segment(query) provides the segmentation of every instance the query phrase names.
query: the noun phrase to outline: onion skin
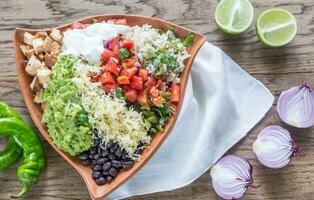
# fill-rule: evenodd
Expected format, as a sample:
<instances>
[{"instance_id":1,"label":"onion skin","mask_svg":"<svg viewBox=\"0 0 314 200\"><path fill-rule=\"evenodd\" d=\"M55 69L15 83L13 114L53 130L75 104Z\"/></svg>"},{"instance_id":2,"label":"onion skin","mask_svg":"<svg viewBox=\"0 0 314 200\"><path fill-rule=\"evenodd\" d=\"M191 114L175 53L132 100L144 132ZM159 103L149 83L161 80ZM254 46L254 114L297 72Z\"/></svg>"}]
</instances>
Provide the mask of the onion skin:
<instances>
[{"instance_id":1,"label":"onion skin","mask_svg":"<svg viewBox=\"0 0 314 200\"><path fill-rule=\"evenodd\" d=\"M314 93L313 89L309 87L305 82L300 86L296 86L289 89L281 93L279 97L276 109L279 116L282 121L292 126L300 128L306 128L310 127L314 125Z\"/></svg>"},{"instance_id":2,"label":"onion skin","mask_svg":"<svg viewBox=\"0 0 314 200\"><path fill-rule=\"evenodd\" d=\"M295 156L300 154L301 150L295 143L291 137L289 132L285 129L279 126L268 126L261 131L258 136L256 140L253 144L253 150L257 157L257 158L261 164L269 168L275 169L279 169L285 167L290 162L291 158Z\"/></svg>"},{"instance_id":3,"label":"onion skin","mask_svg":"<svg viewBox=\"0 0 314 200\"><path fill-rule=\"evenodd\" d=\"M229 200L238 199L244 196L246 191L249 186L256 187L253 180L252 175L252 167L248 161L240 157L232 155L227 155L219 160L211 169L210 174L212 178L212 184L215 191L218 195L224 199Z\"/></svg>"}]
</instances>

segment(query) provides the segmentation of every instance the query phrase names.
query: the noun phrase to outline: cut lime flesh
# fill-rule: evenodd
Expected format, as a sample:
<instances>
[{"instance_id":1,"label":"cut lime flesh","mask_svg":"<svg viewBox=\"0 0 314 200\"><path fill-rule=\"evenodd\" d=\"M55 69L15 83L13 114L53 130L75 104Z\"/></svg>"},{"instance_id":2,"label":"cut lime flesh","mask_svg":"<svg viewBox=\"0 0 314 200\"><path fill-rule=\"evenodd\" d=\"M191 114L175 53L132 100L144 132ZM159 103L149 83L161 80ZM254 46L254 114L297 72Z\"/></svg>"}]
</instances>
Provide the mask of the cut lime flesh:
<instances>
[{"instance_id":1,"label":"cut lime flesh","mask_svg":"<svg viewBox=\"0 0 314 200\"><path fill-rule=\"evenodd\" d=\"M259 16L257 20L256 27L257 36L258 36L261 42L269 46L276 47L284 46L285 45L292 41L296 34L297 30L297 24L295 19L293 15L288 11L280 8L272 9L266 11Z\"/></svg>"},{"instance_id":2,"label":"cut lime flesh","mask_svg":"<svg viewBox=\"0 0 314 200\"><path fill-rule=\"evenodd\" d=\"M242 33L248 29L252 22L254 13L252 3L248 0L221 0L218 4L215 13L215 19L218 26L223 32L234 35Z\"/></svg>"}]
</instances>

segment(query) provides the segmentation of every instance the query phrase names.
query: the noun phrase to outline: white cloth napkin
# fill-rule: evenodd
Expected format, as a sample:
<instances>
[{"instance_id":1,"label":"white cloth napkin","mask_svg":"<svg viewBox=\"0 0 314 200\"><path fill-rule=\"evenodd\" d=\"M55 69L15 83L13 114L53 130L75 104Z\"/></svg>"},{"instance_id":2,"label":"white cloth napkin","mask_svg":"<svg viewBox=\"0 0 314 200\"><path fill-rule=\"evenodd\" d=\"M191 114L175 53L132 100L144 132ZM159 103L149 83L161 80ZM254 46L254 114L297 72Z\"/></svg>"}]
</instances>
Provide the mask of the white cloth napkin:
<instances>
[{"instance_id":1,"label":"white cloth napkin","mask_svg":"<svg viewBox=\"0 0 314 200\"><path fill-rule=\"evenodd\" d=\"M205 172L230 148L246 135L249 130L262 119L273 103L273 96L263 85L263 84L249 75L238 65L220 49L207 42L205 42L198 53L193 64L182 109L176 124L174 128L164 143L152 158L137 174L111 194L108 199L119 199L132 196L164 191L173 190L190 184Z\"/></svg>"}]
</instances>

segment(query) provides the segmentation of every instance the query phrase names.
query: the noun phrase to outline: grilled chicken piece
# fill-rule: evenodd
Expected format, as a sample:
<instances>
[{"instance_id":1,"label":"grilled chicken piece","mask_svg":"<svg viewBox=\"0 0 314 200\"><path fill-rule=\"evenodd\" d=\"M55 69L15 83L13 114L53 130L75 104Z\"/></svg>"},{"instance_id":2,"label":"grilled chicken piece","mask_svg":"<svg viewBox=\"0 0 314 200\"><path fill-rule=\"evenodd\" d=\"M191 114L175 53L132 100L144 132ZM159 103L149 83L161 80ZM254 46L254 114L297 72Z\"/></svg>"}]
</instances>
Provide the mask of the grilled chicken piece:
<instances>
[{"instance_id":1,"label":"grilled chicken piece","mask_svg":"<svg viewBox=\"0 0 314 200\"><path fill-rule=\"evenodd\" d=\"M38 93L36 93L34 97L34 103L42 103L43 102L41 98L40 99L41 93L40 92Z\"/></svg>"},{"instance_id":2,"label":"grilled chicken piece","mask_svg":"<svg viewBox=\"0 0 314 200\"><path fill-rule=\"evenodd\" d=\"M35 33L34 38L41 38L42 40L46 40L44 39L48 36L47 32L43 31L39 31L41 32L36 32L36 35Z\"/></svg>"},{"instance_id":3,"label":"grilled chicken piece","mask_svg":"<svg viewBox=\"0 0 314 200\"><path fill-rule=\"evenodd\" d=\"M51 46L51 54L57 55L60 51L60 46L58 42L54 41Z\"/></svg>"},{"instance_id":4,"label":"grilled chicken piece","mask_svg":"<svg viewBox=\"0 0 314 200\"><path fill-rule=\"evenodd\" d=\"M39 82L38 78L35 76L30 85L31 90L36 94L40 92L42 88L42 87Z\"/></svg>"},{"instance_id":5,"label":"grilled chicken piece","mask_svg":"<svg viewBox=\"0 0 314 200\"><path fill-rule=\"evenodd\" d=\"M28 60L34 55L35 55L34 49L30 49L26 51L26 56Z\"/></svg>"},{"instance_id":6,"label":"grilled chicken piece","mask_svg":"<svg viewBox=\"0 0 314 200\"><path fill-rule=\"evenodd\" d=\"M45 54L44 59L45 65L49 68L51 69L55 62L56 62L57 58L55 55L51 54Z\"/></svg>"},{"instance_id":7,"label":"grilled chicken piece","mask_svg":"<svg viewBox=\"0 0 314 200\"><path fill-rule=\"evenodd\" d=\"M25 45L20 45L20 49L24 55L25 56L26 56L26 52L29 50L29 46Z\"/></svg>"},{"instance_id":8,"label":"grilled chicken piece","mask_svg":"<svg viewBox=\"0 0 314 200\"><path fill-rule=\"evenodd\" d=\"M51 76L51 70L46 67L41 67L37 70L37 74L36 74L38 78L40 84L41 83L45 89L46 87L47 89L48 83L51 79L50 74Z\"/></svg>"},{"instance_id":9,"label":"grilled chicken piece","mask_svg":"<svg viewBox=\"0 0 314 200\"><path fill-rule=\"evenodd\" d=\"M34 38L34 37L31 33L27 32L25 32L24 35L23 41L24 43L32 46L32 41Z\"/></svg>"},{"instance_id":10,"label":"grilled chicken piece","mask_svg":"<svg viewBox=\"0 0 314 200\"><path fill-rule=\"evenodd\" d=\"M40 67L42 64L40 60L34 55L32 55L28 62L26 67L25 69L27 73L33 76L36 75L37 71Z\"/></svg>"},{"instance_id":11,"label":"grilled chicken piece","mask_svg":"<svg viewBox=\"0 0 314 200\"><path fill-rule=\"evenodd\" d=\"M44 45L43 43L44 48L44 52L46 53L50 53L51 51L51 45L53 42L53 40L49 37L47 36L44 41Z\"/></svg>"},{"instance_id":12,"label":"grilled chicken piece","mask_svg":"<svg viewBox=\"0 0 314 200\"><path fill-rule=\"evenodd\" d=\"M54 40L60 43L61 43L62 37L61 31L55 28L54 27L51 31L50 35L49 36Z\"/></svg>"},{"instance_id":13,"label":"grilled chicken piece","mask_svg":"<svg viewBox=\"0 0 314 200\"><path fill-rule=\"evenodd\" d=\"M37 55L42 52L43 52L44 48L44 42L42 38L37 38L32 40L32 45L34 49L36 55Z\"/></svg>"}]
</instances>

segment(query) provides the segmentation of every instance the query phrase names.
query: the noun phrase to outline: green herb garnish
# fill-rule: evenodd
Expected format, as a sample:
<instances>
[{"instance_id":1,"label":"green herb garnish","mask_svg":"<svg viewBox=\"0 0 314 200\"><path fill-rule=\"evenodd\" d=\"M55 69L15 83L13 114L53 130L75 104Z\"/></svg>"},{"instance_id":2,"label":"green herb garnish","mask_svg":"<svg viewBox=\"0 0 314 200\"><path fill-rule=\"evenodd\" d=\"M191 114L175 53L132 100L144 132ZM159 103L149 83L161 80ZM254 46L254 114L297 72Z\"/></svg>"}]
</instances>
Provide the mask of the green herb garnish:
<instances>
[{"instance_id":1,"label":"green herb garnish","mask_svg":"<svg viewBox=\"0 0 314 200\"><path fill-rule=\"evenodd\" d=\"M123 60L128 59L130 57L130 53L127 49L123 48L122 47L119 51L119 57Z\"/></svg>"},{"instance_id":2,"label":"green herb garnish","mask_svg":"<svg viewBox=\"0 0 314 200\"><path fill-rule=\"evenodd\" d=\"M194 38L194 34L190 32L186 38L185 39L184 38L182 42L184 46L189 47L193 44Z\"/></svg>"}]
</instances>

